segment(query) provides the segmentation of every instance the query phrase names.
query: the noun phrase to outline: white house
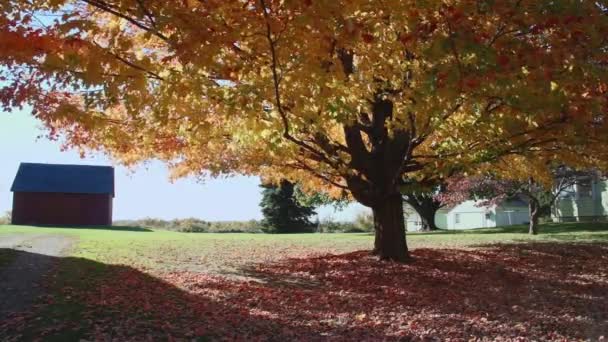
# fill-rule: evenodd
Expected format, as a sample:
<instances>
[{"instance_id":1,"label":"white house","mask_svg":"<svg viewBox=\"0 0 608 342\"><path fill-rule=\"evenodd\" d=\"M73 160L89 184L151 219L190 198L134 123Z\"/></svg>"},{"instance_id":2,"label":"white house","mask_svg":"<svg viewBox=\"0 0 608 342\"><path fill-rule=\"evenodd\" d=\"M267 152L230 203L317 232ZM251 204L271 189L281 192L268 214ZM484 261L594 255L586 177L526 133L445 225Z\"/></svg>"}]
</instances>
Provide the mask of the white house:
<instances>
[{"instance_id":1,"label":"white house","mask_svg":"<svg viewBox=\"0 0 608 342\"><path fill-rule=\"evenodd\" d=\"M608 182L603 177L596 175L597 176L583 177L578 180L577 184L561 194L557 200L551 214L553 221L558 222L568 222L589 221L606 220L608 213Z\"/></svg>"},{"instance_id":2,"label":"white house","mask_svg":"<svg viewBox=\"0 0 608 342\"><path fill-rule=\"evenodd\" d=\"M478 205L478 201L470 200L449 208L442 208L437 212L435 217L436 225L441 229L462 229L485 228L510 225L525 224L529 222L529 216L527 203L518 200L508 201L499 205L494 205L487 207ZM420 230L422 224L420 217L413 208L404 203L404 209L406 217L406 226L408 231L415 231Z\"/></svg>"},{"instance_id":3,"label":"white house","mask_svg":"<svg viewBox=\"0 0 608 342\"><path fill-rule=\"evenodd\" d=\"M440 229L465 229L495 227L529 223L528 204L524 201L508 201L500 205L491 207L477 206L477 202L470 200L449 208L440 209L435 216L436 224ZM560 195L552 209L551 218L555 222L608 221L608 180L599 175L594 176L582 176L575 185L565 191ZM414 209L404 203L405 220L408 231L416 231L421 229L421 219Z\"/></svg>"}]
</instances>

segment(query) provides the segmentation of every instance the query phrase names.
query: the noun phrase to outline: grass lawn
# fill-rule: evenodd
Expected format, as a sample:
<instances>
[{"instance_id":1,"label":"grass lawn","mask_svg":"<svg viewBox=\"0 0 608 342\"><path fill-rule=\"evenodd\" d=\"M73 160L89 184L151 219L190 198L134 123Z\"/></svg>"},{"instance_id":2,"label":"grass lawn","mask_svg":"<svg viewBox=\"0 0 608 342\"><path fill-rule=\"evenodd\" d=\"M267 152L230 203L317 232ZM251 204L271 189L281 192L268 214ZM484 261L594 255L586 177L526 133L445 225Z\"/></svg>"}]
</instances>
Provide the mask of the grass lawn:
<instances>
[{"instance_id":1,"label":"grass lawn","mask_svg":"<svg viewBox=\"0 0 608 342\"><path fill-rule=\"evenodd\" d=\"M369 250L373 244L373 235L368 233L322 234L283 234L211 233L182 233L133 227L115 227L104 229L30 227L26 226L0 226L0 235L14 233L37 234L61 234L76 237L78 241L70 255L109 264L124 264L151 271L171 271L175 270L208 271L216 273L231 274L238 272L238 268L254 263L275 261L285 258L347 253L359 250ZM408 244L411 249L422 248L471 248L496 243L546 242L608 242L608 223L565 223L561 224L546 224L541 227L541 234L534 236L527 235L527 226L515 226L496 228L450 231L440 231L427 233L417 232L408 233Z\"/></svg>"},{"instance_id":2,"label":"grass lawn","mask_svg":"<svg viewBox=\"0 0 608 342\"><path fill-rule=\"evenodd\" d=\"M45 340L214 340L218 339L337 340L397 340L413 338L466 339L472 337L514 339L519 336L534 339L598 339L608 327L608 223L543 224L540 235L530 237L523 226L499 228L408 234L408 245L413 249L414 263L400 264L378 262L366 252L373 244L372 234L296 234L288 235L181 233L126 227L97 229L0 226L0 234L64 234L76 240L69 257L58 259L57 275L48 285L50 294L42 299L36 311L0 323L0 340L28 340L43 336Z\"/></svg>"}]
</instances>

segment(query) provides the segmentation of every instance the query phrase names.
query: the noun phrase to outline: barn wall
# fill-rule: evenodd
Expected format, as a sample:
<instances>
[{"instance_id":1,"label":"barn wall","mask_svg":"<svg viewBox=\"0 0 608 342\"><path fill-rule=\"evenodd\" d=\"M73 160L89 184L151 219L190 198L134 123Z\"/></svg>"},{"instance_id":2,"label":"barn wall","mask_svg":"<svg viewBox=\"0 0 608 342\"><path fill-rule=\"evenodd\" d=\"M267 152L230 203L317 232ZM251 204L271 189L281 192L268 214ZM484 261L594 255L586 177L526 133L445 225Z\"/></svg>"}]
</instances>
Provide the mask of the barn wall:
<instances>
[{"instance_id":1,"label":"barn wall","mask_svg":"<svg viewBox=\"0 0 608 342\"><path fill-rule=\"evenodd\" d=\"M107 194L78 194L56 193L38 193L16 192L13 197L12 223L22 225L68 225L75 226L98 225L110 226L112 222L112 196Z\"/></svg>"}]
</instances>

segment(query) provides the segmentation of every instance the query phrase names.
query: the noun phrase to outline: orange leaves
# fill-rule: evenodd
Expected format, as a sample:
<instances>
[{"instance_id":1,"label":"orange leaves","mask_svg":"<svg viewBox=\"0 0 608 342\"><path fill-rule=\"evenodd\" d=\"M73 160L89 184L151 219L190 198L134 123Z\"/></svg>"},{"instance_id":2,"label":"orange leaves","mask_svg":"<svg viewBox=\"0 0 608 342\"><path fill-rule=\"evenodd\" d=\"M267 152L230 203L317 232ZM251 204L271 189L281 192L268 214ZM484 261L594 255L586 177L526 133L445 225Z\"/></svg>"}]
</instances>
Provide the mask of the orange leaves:
<instances>
[{"instance_id":1,"label":"orange leaves","mask_svg":"<svg viewBox=\"0 0 608 342\"><path fill-rule=\"evenodd\" d=\"M60 48L60 40L57 40L55 37L44 34L40 31L19 32L13 31L7 28L0 28L0 60L11 59L15 59L19 62L28 61L33 56L41 55L48 52L55 51Z\"/></svg>"},{"instance_id":2,"label":"orange leaves","mask_svg":"<svg viewBox=\"0 0 608 342\"><path fill-rule=\"evenodd\" d=\"M439 159L444 168L475 168L479 160L497 159L502 154L565 150L574 145L587 150L587 126L594 125L594 139L608 145L608 126L582 121L587 112L606 107L605 41L608 19L592 1L572 7L561 1L520 2L504 1L475 2L464 0L446 2L418 1L267 1L268 11L265 16L257 2L225 1L152 1L116 0L114 11L73 1L55 2L50 9L46 1L34 0L28 3L8 0L6 20L0 19L0 63L6 67L3 77L15 81L1 93L5 107L31 102L53 132L66 133L68 146L102 149L129 163L157 157L176 167L179 175L196 174L210 170L214 175L237 172L272 177L280 175L337 195L349 177L362 175L369 164L354 170L353 153L346 144L344 127L357 127L368 152L375 149L369 142L386 140L373 138L370 128L374 100L379 96L391 102L391 110L376 132L386 131L388 140L415 132L411 156L393 156L421 169L416 176L432 176ZM60 20L49 25L48 32L34 29L35 19L16 15L38 11L61 14ZM55 91L69 93L81 103L60 106ZM557 120L568 108L576 112L577 124ZM568 131L556 142L551 140L557 131Z\"/></svg>"}]
</instances>

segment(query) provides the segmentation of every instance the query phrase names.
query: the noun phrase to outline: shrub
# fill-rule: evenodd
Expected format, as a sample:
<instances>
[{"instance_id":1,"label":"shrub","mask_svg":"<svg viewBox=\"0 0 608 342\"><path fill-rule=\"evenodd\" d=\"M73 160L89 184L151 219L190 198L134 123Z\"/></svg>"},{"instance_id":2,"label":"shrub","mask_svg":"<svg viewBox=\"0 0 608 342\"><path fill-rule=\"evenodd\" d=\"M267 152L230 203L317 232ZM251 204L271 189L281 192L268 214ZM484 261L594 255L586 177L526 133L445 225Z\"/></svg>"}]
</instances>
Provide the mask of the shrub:
<instances>
[{"instance_id":1,"label":"shrub","mask_svg":"<svg viewBox=\"0 0 608 342\"><path fill-rule=\"evenodd\" d=\"M335 221L331 218L326 218L320 222L318 226L318 232L323 233L347 233L364 232L369 231L363 229L354 222L339 221Z\"/></svg>"},{"instance_id":2,"label":"shrub","mask_svg":"<svg viewBox=\"0 0 608 342\"><path fill-rule=\"evenodd\" d=\"M367 212L359 212L356 217L354 223L356 227L363 231L369 232L374 230L374 221L373 216L371 213Z\"/></svg>"},{"instance_id":3,"label":"shrub","mask_svg":"<svg viewBox=\"0 0 608 342\"><path fill-rule=\"evenodd\" d=\"M213 222L201 220L196 218L176 219L170 221L156 218L145 218L137 220L120 220L113 223L116 226L129 226L156 229L193 233L202 233L206 232L215 233L235 233L239 232L252 233L258 233L262 232L260 222L255 220L243 221L221 221Z\"/></svg>"},{"instance_id":4,"label":"shrub","mask_svg":"<svg viewBox=\"0 0 608 342\"><path fill-rule=\"evenodd\" d=\"M205 221L194 218L188 218L184 219L176 219L170 222L168 229L181 232L190 232L194 233L207 232L210 226L210 223Z\"/></svg>"},{"instance_id":5,"label":"shrub","mask_svg":"<svg viewBox=\"0 0 608 342\"><path fill-rule=\"evenodd\" d=\"M169 222L161 219L153 218L148 217L143 219L135 221L136 225L148 228L167 229L168 223Z\"/></svg>"},{"instance_id":6,"label":"shrub","mask_svg":"<svg viewBox=\"0 0 608 342\"><path fill-rule=\"evenodd\" d=\"M0 217L0 224L4 225L11 224L11 219L12 215L11 211L6 211L4 216Z\"/></svg>"},{"instance_id":7,"label":"shrub","mask_svg":"<svg viewBox=\"0 0 608 342\"><path fill-rule=\"evenodd\" d=\"M210 223L209 232L218 233L262 233L262 227L260 222L256 220L250 220L248 221L218 221Z\"/></svg>"}]
</instances>

